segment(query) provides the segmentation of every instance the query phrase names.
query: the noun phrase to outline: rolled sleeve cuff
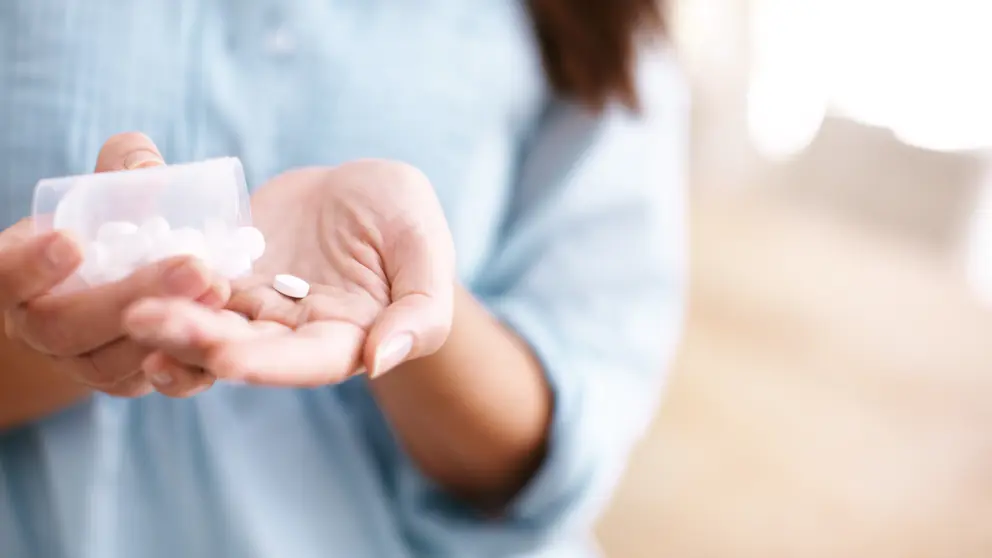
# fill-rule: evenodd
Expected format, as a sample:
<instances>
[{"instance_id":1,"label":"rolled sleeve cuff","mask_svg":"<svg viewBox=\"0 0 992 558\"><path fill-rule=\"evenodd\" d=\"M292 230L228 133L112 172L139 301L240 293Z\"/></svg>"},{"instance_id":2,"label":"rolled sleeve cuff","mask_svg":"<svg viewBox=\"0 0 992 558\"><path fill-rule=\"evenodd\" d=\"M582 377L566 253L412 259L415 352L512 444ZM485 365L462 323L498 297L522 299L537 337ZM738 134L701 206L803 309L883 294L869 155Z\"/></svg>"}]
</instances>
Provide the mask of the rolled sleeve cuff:
<instances>
[{"instance_id":1,"label":"rolled sleeve cuff","mask_svg":"<svg viewBox=\"0 0 992 558\"><path fill-rule=\"evenodd\" d=\"M611 399L615 382L597 382L594 390L589 387L588 361L580 370L550 329L540 307L508 299L489 302L490 311L529 342L544 367L554 396L554 410L545 460L535 475L498 518L485 517L461 504L423 475L409 461L400 468L399 491L407 521L416 537L435 555L518 556L553 546L558 542L587 540L589 531L622 473L628 448L616 447L623 434L617 432L612 418L618 411L614 406L609 413L599 412L601 402ZM596 373L609 373L597 366Z\"/></svg>"}]
</instances>

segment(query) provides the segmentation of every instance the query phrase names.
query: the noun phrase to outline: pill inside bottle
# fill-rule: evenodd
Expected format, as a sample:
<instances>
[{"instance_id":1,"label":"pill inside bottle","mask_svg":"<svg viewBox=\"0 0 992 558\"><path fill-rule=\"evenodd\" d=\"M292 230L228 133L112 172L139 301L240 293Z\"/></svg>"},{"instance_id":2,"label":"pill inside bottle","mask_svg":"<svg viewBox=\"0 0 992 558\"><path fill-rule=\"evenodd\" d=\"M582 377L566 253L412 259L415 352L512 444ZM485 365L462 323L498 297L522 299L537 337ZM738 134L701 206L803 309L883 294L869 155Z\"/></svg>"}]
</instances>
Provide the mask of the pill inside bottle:
<instances>
[{"instance_id":1,"label":"pill inside bottle","mask_svg":"<svg viewBox=\"0 0 992 558\"><path fill-rule=\"evenodd\" d=\"M84 261L77 274L82 285L93 286L125 278L141 267L170 257L187 256L198 258L219 275L232 279L252 273L253 263L265 252L265 238L261 231L252 227L250 196L240 161L235 158L222 158L195 163L160 166L134 170L45 179L35 186L32 214L36 233L42 234L52 230L68 230L85 245Z\"/></svg>"}]
</instances>

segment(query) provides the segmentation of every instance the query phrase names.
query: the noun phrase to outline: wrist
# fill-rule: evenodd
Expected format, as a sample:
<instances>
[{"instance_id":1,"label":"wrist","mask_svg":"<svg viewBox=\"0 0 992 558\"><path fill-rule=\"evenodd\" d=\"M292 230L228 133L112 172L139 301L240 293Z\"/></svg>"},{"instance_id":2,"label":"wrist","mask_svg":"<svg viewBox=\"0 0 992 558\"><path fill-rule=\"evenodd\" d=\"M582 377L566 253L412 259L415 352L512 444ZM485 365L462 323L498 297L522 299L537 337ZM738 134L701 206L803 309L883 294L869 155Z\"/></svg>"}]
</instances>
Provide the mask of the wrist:
<instances>
[{"instance_id":1,"label":"wrist","mask_svg":"<svg viewBox=\"0 0 992 558\"><path fill-rule=\"evenodd\" d=\"M56 370L51 360L16 341L0 334L0 368L3 372L0 376L0 431L24 425L44 418L74 405L91 394L89 389Z\"/></svg>"},{"instance_id":2,"label":"wrist","mask_svg":"<svg viewBox=\"0 0 992 558\"><path fill-rule=\"evenodd\" d=\"M425 474L464 499L486 505L508 499L529 479L540 463L551 417L551 393L543 372L526 344L498 321L465 288L457 287L455 291L453 326L447 340L431 355L407 362L381 377L370 382L371 390L378 404L398 435L399 441Z\"/></svg>"}]
</instances>

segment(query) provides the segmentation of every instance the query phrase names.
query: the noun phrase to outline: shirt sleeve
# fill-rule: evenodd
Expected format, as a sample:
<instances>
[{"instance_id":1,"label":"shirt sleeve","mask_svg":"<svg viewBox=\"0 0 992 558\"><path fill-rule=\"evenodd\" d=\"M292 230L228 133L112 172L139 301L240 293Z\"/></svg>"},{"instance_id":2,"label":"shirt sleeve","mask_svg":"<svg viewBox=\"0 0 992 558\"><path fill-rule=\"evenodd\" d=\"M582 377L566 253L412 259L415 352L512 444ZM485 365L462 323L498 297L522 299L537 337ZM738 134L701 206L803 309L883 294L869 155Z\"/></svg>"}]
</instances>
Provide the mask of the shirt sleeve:
<instances>
[{"instance_id":1,"label":"shirt sleeve","mask_svg":"<svg viewBox=\"0 0 992 558\"><path fill-rule=\"evenodd\" d=\"M623 472L629 452L647 428L662 391L664 375L680 334L686 266L685 197L688 127L688 94L668 53L658 53L643 59L640 83L644 107L639 115L614 106L596 117L566 102L551 107L533 143L528 147L502 242L473 290L490 310L529 343L544 367L554 395L554 414L547 457L540 470L500 520L476 518L453 502L406 462L395 477L398 509L410 537L435 556L525 556L561 538L586 536Z\"/></svg>"}]
</instances>

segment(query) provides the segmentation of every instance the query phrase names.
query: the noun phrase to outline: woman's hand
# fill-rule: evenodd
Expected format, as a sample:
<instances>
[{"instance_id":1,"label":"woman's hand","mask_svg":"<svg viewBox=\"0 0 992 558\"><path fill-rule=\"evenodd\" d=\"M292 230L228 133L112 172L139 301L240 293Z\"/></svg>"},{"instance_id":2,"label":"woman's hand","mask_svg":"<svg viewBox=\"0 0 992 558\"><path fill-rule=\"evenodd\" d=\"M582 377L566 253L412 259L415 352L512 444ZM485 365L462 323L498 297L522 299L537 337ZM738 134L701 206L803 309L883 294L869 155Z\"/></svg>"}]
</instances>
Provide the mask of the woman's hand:
<instances>
[{"instance_id":1,"label":"woman's hand","mask_svg":"<svg viewBox=\"0 0 992 558\"><path fill-rule=\"evenodd\" d=\"M53 232L40 236L34 235L30 221L26 220L0 233L0 306L7 335L43 355L54 368L88 387L117 396L140 396L152 390L141 373L141 364L150 352L125 336L122 321L123 311L136 301L146 297L175 297L198 301L208 306L221 307L227 302L229 294L228 282L215 280L204 266L188 258L177 258L145 267L122 281L85 290L63 293L51 293L53 288L71 276L82 260L81 246L64 232ZM161 157L147 138L137 134L123 134L110 139L102 149L97 166L97 172L161 163ZM5 356L0 367L8 364Z\"/></svg>"},{"instance_id":2,"label":"woman's hand","mask_svg":"<svg viewBox=\"0 0 992 558\"><path fill-rule=\"evenodd\" d=\"M275 386L317 386L339 382L366 369L375 377L408 360L431 354L443 344L451 327L454 278L454 246L441 208L429 181L418 171L404 164L382 161L360 161L333 168L302 169L281 175L257 191L251 200L255 225L266 235L267 249L251 277L235 282L227 310L217 311L183 299L163 298L140 301L126 314L126 330L143 344L160 350L143 363L147 374L154 378L168 376L163 393L188 393L189 382L205 370L216 378ZM310 295L301 300L288 299L271 288L274 275L283 273L293 274L311 283Z\"/></svg>"}]
</instances>

